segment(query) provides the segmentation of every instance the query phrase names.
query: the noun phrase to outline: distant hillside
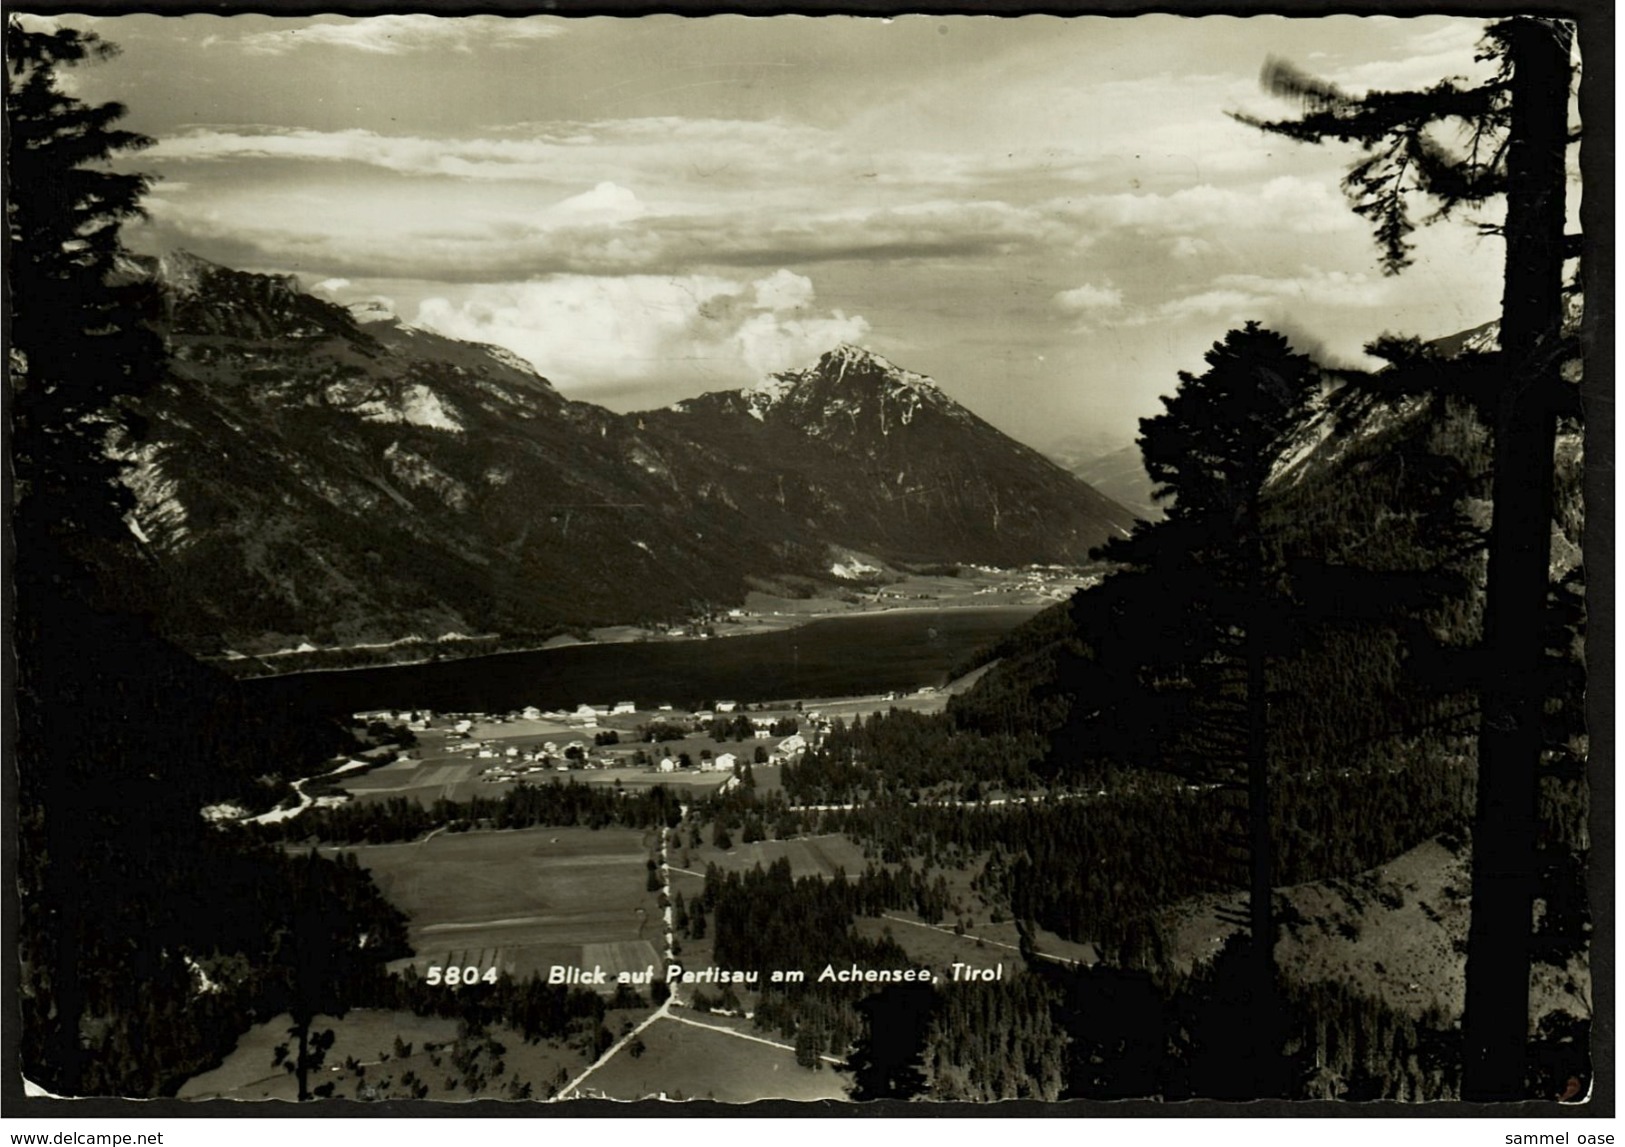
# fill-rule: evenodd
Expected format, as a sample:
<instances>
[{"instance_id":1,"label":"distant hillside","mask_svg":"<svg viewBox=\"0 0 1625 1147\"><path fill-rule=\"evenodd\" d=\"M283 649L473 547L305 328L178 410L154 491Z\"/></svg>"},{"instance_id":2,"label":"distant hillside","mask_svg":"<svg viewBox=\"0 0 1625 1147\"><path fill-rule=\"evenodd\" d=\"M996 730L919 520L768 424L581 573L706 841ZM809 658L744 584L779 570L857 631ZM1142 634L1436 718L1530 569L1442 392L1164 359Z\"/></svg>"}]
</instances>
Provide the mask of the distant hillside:
<instances>
[{"instance_id":1,"label":"distant hillside","mask_svg":"<svg viewBox=\"0 0 1625 1147\"><path fill-rule=\"evenodd\" d=\"M1089 484L1128 508L1139 518L1150 521L1160 520L1165 514L1153 497L1155 485L1145 470L1139 445L1131 445L1070 465L1068 469Z\"/></svg>"}]
</instances>

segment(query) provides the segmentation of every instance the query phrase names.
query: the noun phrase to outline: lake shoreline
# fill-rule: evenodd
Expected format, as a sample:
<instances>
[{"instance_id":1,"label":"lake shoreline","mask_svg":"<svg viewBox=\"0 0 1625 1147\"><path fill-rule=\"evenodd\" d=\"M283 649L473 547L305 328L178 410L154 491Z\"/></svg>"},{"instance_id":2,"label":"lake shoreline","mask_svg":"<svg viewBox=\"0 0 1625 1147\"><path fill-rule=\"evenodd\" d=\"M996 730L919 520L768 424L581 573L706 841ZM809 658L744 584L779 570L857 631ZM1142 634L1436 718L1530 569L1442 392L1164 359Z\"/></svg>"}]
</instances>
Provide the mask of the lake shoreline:
<instances>
[{"instance_id":1,"label":"lake shoreline","mask_svg":"<svg viewBox=\"0 0 1625 1147\"><path fill-rule=\"evenodd\" d=\"M678 639L582 643L526 651L512 650L473 657L341 670L315 670L240 680L239 686L258 702L336 716L381 709L450 712L507 712L529 707L570 711L581 704L604 705L631 698L652 709L661 703L687 707L729 698L748 704L781 697L843 697L941 687L949 670L1044 608L1040 603L919 604L819 617L808 613L774 629L732 634L737 640Z\"/></svg>"}]
</instances>

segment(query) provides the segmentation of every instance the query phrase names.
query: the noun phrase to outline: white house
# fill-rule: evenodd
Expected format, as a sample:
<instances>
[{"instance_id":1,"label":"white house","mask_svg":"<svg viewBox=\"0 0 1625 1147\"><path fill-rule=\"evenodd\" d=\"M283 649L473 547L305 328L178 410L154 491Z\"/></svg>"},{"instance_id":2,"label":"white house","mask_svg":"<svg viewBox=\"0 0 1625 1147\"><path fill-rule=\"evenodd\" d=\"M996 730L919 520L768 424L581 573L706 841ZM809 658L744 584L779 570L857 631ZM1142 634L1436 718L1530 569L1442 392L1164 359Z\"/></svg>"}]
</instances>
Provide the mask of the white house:
<instances>
[{"instance_id":1,"label":"white house","mask_svg":"<svg viewBox=\"0 0 1625 1147\"><path fill-rule=\"evenodd\" d=\"M539 720L542 716L541 710L534 706L527 706L521 712L522 718L526 720Z\"/></svg>"},{"instance_id":2,"label":"white house","mask_svg":"<svg viewBox=\"0 0 1625 1147\"><path fill-rule=\"evenodd\" d=\"M669 773L674 772L677 766L675 761L672 757L668 756L660 760L659 769L660 773Z\"/></svg>"},{"instance_id":3,"label":"white house","mask_svg":"<svg viewBox=\"0 0 1625 1147\"><path fill-rule=\"evenodd\" d=\"M620 701L615 704L612 711L612 715L627 715L634 714L636 710L634 701Z\"/></svg>"},{"instance_id":4,"label":"white house","mask_svg":"<svg viewBox=\"0 0 1625 1147\"><path fill-rule=\"evenodd\" d=\"M804 737L799 734L793 734L779 743L778 751L788 755L798 754L804 752L808 746Z\"/></svg>"},{"instance_id":5,"label":"white house","mask_svg":"<svg viewBox=\"0 0 1625 1147\"><path fill-rule=\"evenodd\" d=\"M589 704L580 704L574 712L573 716L582 719L594 719L599 715L599 711Z\"/></svg>"},{"instance_id":6,"label":"white house","mask_svg":"<svg viewBox=\"0 0 1625 1147\"><path fill-rule=\"evenodd\" d=\"M738 708L738 703L734 701L717 701L714 708L716 713L732 713Z\"/></svg>"},{"instance_id":7,"label":"white house","mask_svg":"<svg viewBox=\"0 0 1625 1147\"><path fill-rule=\"evenodd\" d=\"M732 772L736 765L737 761L736 755L732 753L723 753L715 758L714 762L714 766L717 771Z\"/></svg>"}]
</instances>

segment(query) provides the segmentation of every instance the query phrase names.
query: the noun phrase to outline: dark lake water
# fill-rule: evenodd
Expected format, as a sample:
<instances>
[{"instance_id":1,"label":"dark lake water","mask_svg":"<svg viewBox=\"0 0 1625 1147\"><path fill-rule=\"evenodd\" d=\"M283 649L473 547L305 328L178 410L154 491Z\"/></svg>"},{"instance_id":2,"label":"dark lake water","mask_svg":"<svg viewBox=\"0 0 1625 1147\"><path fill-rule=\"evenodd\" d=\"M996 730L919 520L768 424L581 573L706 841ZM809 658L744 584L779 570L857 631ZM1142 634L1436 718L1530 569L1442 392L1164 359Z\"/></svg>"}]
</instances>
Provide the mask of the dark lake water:
<instances>
[{"instance_id":1,"label":"dark lake water","mask_svg":"<svg viewBox=\"0 0 1625 1147\"><path fill-rule=\"evenodd\" d=\"M383 708L427 708L439 711L503 712L531 705L551 709L634 700L642 707L665 703L685 707L722 698L746 702L868 694L943 684L952 666L1037 612L1036 607L905 611L821 620L783 632L706 640L588 645L404 666L289 675L242 682L249 696L268 706L336 714Z\"/></svg>"}]
</instances>

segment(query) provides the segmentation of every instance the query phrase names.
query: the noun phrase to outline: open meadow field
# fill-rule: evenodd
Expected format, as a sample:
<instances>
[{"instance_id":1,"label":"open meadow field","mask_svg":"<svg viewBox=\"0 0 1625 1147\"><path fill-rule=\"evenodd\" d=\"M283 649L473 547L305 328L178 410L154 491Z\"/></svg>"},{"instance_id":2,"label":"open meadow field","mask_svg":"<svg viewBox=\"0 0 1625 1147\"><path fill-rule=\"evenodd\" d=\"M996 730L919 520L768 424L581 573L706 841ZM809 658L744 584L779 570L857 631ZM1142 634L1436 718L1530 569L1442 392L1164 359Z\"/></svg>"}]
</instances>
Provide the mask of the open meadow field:
<instances>
[{"instance_id":1,"label":"open meadow field","mask_svg":"<svg viewBox=\"0 0 1625 1147\"><path fill-rule=\"evenodd\" d=\"M543 828L438 835L417 842L359 847L352 849L387 898L409 915L415 964L421 973L430 964L493 967L520 978L554 964L583 966L584 945L627 944L659 940L659 912L654 894L646 890L646 863L654 836L629 829Z\"/></svg>"},{"instance_id":2,"label":"open meadow field","mask_svg":"<svg viewBox=\"0 0 1625 1147\"><path fill-rule=\"evenodd\" d=\"M593 1075L583 1089L583 1095L628 1100L662 1096L668 1099L706 1099L738 1104L767 1099L804 1100L845 1100L849 1078L828 1068L813 1070L797 1065L793 1050L757 1034L753 1039L698 1025L711 1022L705 1018L691 1019L680 1012L658 1020L640 1034L643 1050L636 1057L625 1047Z\"/></svg>"},{"instance_id":3,"label":"open meadow field","mask_svg":"<svg viewBox=\"0 0 1625 1147\"><path fill-rule=\"evenodd\" d=\"M783 779L783 766L779 765L762 764L752 766L752 774L755 784L755 791L759 798L769 793L782 792L784 788Z\"/></svg>"},{"instance_id":4,"label":"open meadow field","mask_svg":"<svg viewBox=\"0 0 1625 1147\"><path fill-rule=\"evenodd\" d=\"M583 1048L558 1039L527 1043L519 1032L499 1024L480 1034L459 1033L459 1021L399 1011L356 1010L341 1018L317 1017L312 1026L314 1031L333 1030L336 1041L308 1083L335 1098L373 1100L415 1098L446 1101L481 1099L548 1099L569 1079L584 1070L593 1059ZM289 1044L290 1017L286 1013L248 1030L221 1066L182 1085L178 1098L297 1101L297 1082L293 1074L273 1064L277 1045ZM648 1011L611 1010L603 1021L614 1032L645 1019ZM456 1067L459 1051L478 1071L466 1073Z\"/></svg>"},{"instance_id":5,"label":"open meadow field","mask_svg":"<svg viewBox=\"0 0 1625 1147\"><path fill-rule=\"evenodd\" d=\"M278 1045L291 1045L291 1017L286 1013L250 1028L219 1067L191 1079L178 1090L179 1099L297 1100L297 1085L294 1075L273 1063ZM328 1069L352 1058L362 1064L377 1064L393 1055L396 1038L420 1048L427 1042L451 1042L457 1034L457 1020L418 1016L410 1012L355 1010L340 1019L323 1016L313 1020L312 1031L333 1030L336 1038L321 1071L312 1075L312 1088L338 1075Z\"/></svg>"},{"instance_id":6,"label":"open meadow field","mask_svg":"<svg viewBox=\"0 0 1625 1147\"><path fill-rule=\"evenodd\" d=\"M568 740L584 735L580 725L561 721L515 719L511 718L500 721L486 720L475 722L467 734L458 736L458 740L490 740L508 742L520 742L534 739L543 740ZM586 739L590 740L590 732Z\"/></svg>"},{"instance_id":7,"label":"open meadow field","mask_svg":"<svg viewBox=\"0 0 1625 1147\"><path fill-rule=\"evenodd\" d=\"M431 800L450 795L449 790L474 782L484 767L493 762L471 760L462 755L448 756L432 758L405 758L344 780L341 787L359 799L364 796L376 798L409 794L424 794Z\"/></svg>"}]
</instances>

